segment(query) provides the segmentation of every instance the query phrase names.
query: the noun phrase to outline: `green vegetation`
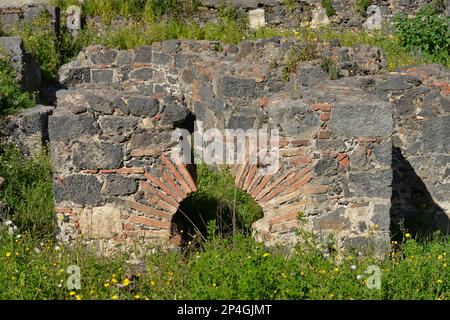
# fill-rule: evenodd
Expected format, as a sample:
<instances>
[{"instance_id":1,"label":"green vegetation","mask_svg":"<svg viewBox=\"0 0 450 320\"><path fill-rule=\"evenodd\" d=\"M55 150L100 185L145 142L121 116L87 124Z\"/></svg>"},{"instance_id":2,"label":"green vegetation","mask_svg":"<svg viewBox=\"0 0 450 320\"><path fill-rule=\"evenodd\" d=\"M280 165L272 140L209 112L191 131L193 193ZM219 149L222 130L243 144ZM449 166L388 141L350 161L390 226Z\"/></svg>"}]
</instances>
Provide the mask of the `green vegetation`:
<instances>
[{"instance_id":1,"label":"green vegetation","mask_svg":"<svg viewBox=\"0 0 450 320\"><path fill-rule=\"evenodd\" d=\"M315 42L306 42L306 45L301 47L293 46L295 47L290 48L286 55L285 62L285 66L284 64L282 72L282 78L286 83L289 79L289 75L296 70L297 66L300 62L308 61L317 58L317 55L315 46Z\"/></svg>"},{"instance_id":2,"label":"green vegetation","mask_svg":"<svg viewBox=\"0 0 450 320\"><path fill-rule=\"evenodd\" d=\"M29 94L21 91L20 85L17 80L17 72L11 65L8 57L0 52L0 116L12 114L22 109L28 108L34 106L35 104L33 97Z\"/></svg>"},{"instance_id":3,"label":"green vegetation","mask_svg":"<svg viewBox=\"0 0 450 320\"><path fill-rule=\"evenodd\" d=\"M320 64L322 68L328 75L330 79L335 80L333 79L338 79L339 73L339 67L337 63L333 59L324 57L324 58L321 59L321 64Z\"/></svg>"},{"instance_id":4,"label":"green vegetation","mask_svg":"<svg viewBox=\"0 0 450 320\"><path fill-rule=\"evenodd\" d=\"M365 14L367 11L368 7L372 4L372 0L356 0L355 4L356 10L357 12L361 14Z\"/></svg>"},{"instance_id":5,"label":"green vegetation","mask_svg":"<svg viewBox=\"0 0 450 320\"><path fill-rule=\"evenodd\" d=\"M322 8L324 8L328 17L334 16L336 13L336 11L332 4L332 0L321 0L321 4Z\"/></svg>"},{"instance_id":6,"label":"green vegetation","mask_svg":"<svg viewBox=\"0 0 450 320\"><path fill-rule=\"evenodd\" d=\"M410 18L404 15L400 15L396 17L396 31L400 44L404 47L410 50L419 50L424 55L435 61L448 65L450 62L449 58L450 50L450 31L449 26L450 18L438 15L436 9L432 6L424 6L415 17Z\"/></svg>"},{"instance_id":7,"label":"green vegetation","mask_svg":"<svg viewBox=\"0 0 450 320\"><path fill-rule=\"evenodd\" d=\"M36 240L54 235L54 224L55 217L53 209L54 205L53 201L50 159L45 150L40 154L35 155L30 158L24 158L16 147L9 145L0 145L0 174L5 180L2 190L0 192L0 200L4 199L11 207L14 213L13 221L19 228L19 232L28 234Z\"/></svg>"}]
</instances>

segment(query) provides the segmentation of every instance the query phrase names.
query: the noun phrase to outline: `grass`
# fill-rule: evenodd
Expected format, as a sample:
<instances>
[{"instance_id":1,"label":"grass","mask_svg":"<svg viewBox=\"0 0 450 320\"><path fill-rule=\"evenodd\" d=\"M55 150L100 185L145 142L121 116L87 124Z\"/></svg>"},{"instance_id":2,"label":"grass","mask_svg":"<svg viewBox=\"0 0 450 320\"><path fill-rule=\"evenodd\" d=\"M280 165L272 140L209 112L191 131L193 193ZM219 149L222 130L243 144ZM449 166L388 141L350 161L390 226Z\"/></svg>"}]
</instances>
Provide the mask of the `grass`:
<instances>
[{"instance_id":1,"label":"grass","mask_svg":"<svg viewBox=\"0 0 450 320\"><path fill-rule=\"evenodd\" d=\"M51 241L37 242L25 234L20 237L3 234L3 240L0 249L0 299L59 299L63 300L94 299L271 299L441 299L450 299L450 273L448 265L450 261L450 239L438 238L431 242L422 245L412 239L405 239L403 243L393 244L394 254L384 260L378 260L368 255L348 254L339 258L335 256L324 258L319 250L312 247L307 250L300 246L288 254L280 249L268 249L248 237L238 235L232 239L216 237L205 243L202 250L189 250L183 253L161 251L145 256L144 261L145 268L137 269L128 263L130 253L108 258L100 258L87 248L76 246L68 248ZM370 274L365 274L370 266L376 266L381 271L381 290L369 289L366 284L371 282ZM71 275L66 272L73 265L79 266L81 285L77 290L67 288L66 284Z\"/></svg>"},{"instance_id":2,"label":"grass","mask_svg":"<svg viewBox=\"0 0 450 320\"><path fill-rule=\"evenodd\" d=\"M39 239L53 236L55 228L54 207L52 191L51 168L49 156L45 151L30 158L24 158L16 147L9 145L0 145L0 176L5 179L4 185L0 191L0 200L3 199L10 205L14 213L13 220L16 225L19 226L19 232L30 234L34 238Z\"/></svg>"}]
</instances>

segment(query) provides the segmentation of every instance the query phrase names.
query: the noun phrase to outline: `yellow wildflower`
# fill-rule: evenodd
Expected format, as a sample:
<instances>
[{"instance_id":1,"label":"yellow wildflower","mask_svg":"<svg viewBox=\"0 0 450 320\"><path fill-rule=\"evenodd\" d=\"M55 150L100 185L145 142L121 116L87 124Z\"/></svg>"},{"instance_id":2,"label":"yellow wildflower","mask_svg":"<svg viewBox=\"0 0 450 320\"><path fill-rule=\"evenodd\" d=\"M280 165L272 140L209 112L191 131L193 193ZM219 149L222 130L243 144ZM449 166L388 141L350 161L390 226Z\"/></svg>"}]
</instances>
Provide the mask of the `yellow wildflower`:
<instances>
[{"instance_id":1,"label":"yellow wildflower","mask_svg":"<svg viewBox=\"0 0 450 320\"><path fill-rule=\"evenodd\" d=\"M444 259L443 255L438 255L437 258L440 262L441 261Z\"/></svg>"},{"instance_id":2,"label":"yellow wildflower","mask_svg":"<svg viewBox=\"0 0 450 320\"><path fill-rule=\"evenodd\" d=\"M436 284L441 284L444 282L440 279L439 278L436 282L438 283Z\"/></svg>"},{"instance_id":3,"label":"yellow wildflower","mask_svg":"<svg viewBox=\"0 0 450 320\"><path fill-rule=\"evenodd\" d=\"M80 295L76 295L75 298L77 300L82 300L81 296Z\"/></svg>"},{"instance_id":4,"label":"yellow wildflower","mask_svg":"<svg viewBox=\"0 0 450 320\"><path fill-rule=\"evenodd\" d=\"M76 295L76 292L72 291L71 292L70 290L69 295L72 296Z\"/></svg>"},{"instance_id":5,"label":"yellow wildflower","mask_svg":"<svg viewBox=\"0 0 450 320\"><path fill-rule=\"evenodd\" d=\"M113 300L117 300L120 298L116 295L113 295L111 299Z\"/></svg>"},{"instance_id":6,"label":"yellow wildflower","mask_svg":"<svg viewBox=\"0 0 450 320\"><path fill-rule=\"evenodd\" d=\"M405 236L406 238L410 238L411 236L411 234L410 233L406 233Z\"/></svg>"},{"instance_id":7,"label":"yellow wildflower","mask_svg":"<svg viewBox=\"0 0 450 320\"><path fill-rule=\"evenodd\" d=\"M6 257L10 257L11 256L11 252L7 252L6 255Z\"/></svg>"},{"instance_id":8,"label":"yellow wildflower","mask_svg":"<svg viewBox=\"0 0 450 320\"><path fill-rule=\"evenodd\" d=\"M111 285L108 283L104 283L104 287L107 288Z\"/></svg>"},{"instance_id":9,"label":"yellow wildflower","mask_svg":"<svg viewBox=\"0 0 450 320\"><path fill-rule=\"evenodd\" d=\"M271 255L270 254L266 252L266 253L263 254L263 257L267 257Z\"/></svg>"},{"instance_id":10,"label":"yellow wildflower","mask_svg":"<svg viewBox=\"0 0 450 320\"><path fill-rule=\"evenodd\" d=\"M122 284L123 284L124 287L128 286L130 284L130 280L127 278L125 279L124 279Z\"/></svg>"},{"instance_id":11,"label":"yellow wildflower","mask_svg":"<svg viewBox=\"0 0 450 320\"><path fill-rule=\"evenodd\" d=\"M133 297L137 300L139 300L141 298L139 294L138 294Z\"/></svg>"}]
</instances>

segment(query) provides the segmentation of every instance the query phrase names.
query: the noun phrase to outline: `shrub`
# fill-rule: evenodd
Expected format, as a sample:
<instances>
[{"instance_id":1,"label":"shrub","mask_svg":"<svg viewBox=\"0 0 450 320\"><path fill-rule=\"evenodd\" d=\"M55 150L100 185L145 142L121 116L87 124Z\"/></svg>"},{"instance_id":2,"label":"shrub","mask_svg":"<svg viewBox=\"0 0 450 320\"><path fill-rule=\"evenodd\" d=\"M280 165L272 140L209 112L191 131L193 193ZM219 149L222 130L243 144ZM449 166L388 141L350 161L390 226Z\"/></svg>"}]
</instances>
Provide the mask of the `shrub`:
<instances>
[{"instance_id":1,"label":"shrub","mask_svg":"<svg viewBox=\"0 0 450 320\"><path fill-rule=\"evenodd\" d=\"M436 9L431 6L426 6L421 9L415 17L410 18L404 15L398 15L395 20L396 32L402 46L410 50L419 50L426 55L428 55L435 61L445 64L449 64L450 42L450 34L449 23L450 19L437 14Z\"/></svg>"},{"instance_id":2,"label":"shrub","mask_svg":"<svg viewBox=\"0 0 450 320\"><path fill-rule=\"evenodd\" d=\"M321 4L322 8L324 8L326 12L327 16L329 16L330 17L335 15L336 13L336 11L332 4L332 0L321 0Z\"/></svg>"},{"instance_id":3,"label":"shrub","mask_svg":"<svg viewBox=\"0 0 450 320\"><path fill-rule=\"evenodd\" d=\"M17 80L17 72L11 65L8 57L0 52L0 116L14 113L22 109L33 107L35 103L33 98L30 94L22 92L20 85Z\"/></svg>"}]
</instances>

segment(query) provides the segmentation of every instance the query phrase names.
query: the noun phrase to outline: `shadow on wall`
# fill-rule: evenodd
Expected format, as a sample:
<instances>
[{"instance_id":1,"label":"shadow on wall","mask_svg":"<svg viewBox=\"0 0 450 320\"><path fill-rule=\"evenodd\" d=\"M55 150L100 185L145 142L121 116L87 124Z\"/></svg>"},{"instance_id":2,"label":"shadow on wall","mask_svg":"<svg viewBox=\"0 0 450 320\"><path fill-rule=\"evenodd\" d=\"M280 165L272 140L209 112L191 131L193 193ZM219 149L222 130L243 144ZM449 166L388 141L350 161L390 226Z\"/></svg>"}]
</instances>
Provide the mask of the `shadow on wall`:
<instances>
[{"instance_id":1,"label":"shadow on wall","mask_svg":"<svg viewBox=\"0 0 450 320\"><path fill-rule=\"evenodd\" d=\"M393 161L392 159L393 175L392 195L391 202L392 204L390 213L391 219L391 230L392 238L397 240L402 238L402 228L408 231L418 240L425 240L435 232L439 230L445 234L450 233L450 222L449 218L441 207L435 203L425 184L422 180L416 173L414 169L404 157L399 148L393 147L392 151Z\"/></svg>"}]
</instances>

